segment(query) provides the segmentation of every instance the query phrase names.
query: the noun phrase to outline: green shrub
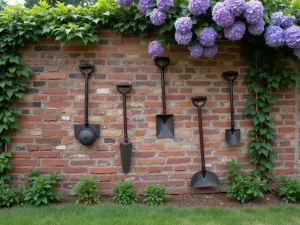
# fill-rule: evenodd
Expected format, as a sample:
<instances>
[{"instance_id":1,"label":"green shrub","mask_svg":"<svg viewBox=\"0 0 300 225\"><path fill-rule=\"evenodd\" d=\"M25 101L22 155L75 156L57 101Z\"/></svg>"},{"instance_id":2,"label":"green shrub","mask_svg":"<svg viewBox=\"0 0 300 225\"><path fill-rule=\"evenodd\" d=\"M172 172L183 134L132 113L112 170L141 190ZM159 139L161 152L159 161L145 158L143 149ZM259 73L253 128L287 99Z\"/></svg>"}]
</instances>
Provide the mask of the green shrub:
<instances>
[{"instance_id":1,"label":"green shrub","mask_svg":"<svg viewBox=\"0 0 300 225\"><path fill-rule=\"evenodd\" d=\"M115 195L113 198L116 201L120 204L128 205L134 203L138 202L138 198L137 191L135 190L133 190L133 185L132 180L122 178L112 190Z\"/></svg>"},{"instance_id":2,"label":"green shrub","mask_svg":"<svg viewBox=\"0 0 300 225\"><path fill-rule=\"evenodd\" d=\"M4 183L5 182L0 181L0 206L6 207L10 207L18 203L18 198L14 191L9 185Z\"/></svg>"},{"instance_id":3,"label":"green shrub","mask_svg":"<svg viewBox=\"0 0 300 225\"><path fill-rule=\"evenodd\" d=\"M167 189L165 186L161 186L151 184L147 186L145 191L144 202L147 206L157 206L162 205L165 200L169 197L168 194Z\"/></svg>"},{"instance_id":4,"label":"green shrub","mask_svg":"<svg viewBox=\"0 0 300 225\"><path fill-rule=\"evenodd\" d=\"M283 197L283 200L285 203L298 202L300 201L300 179L293 178L289 178L289 177L285 175L281 175L280 178L280 182L276 191L279 195L279 196Z\"/></svg>"},{"instance_id":5,"label":"green shrub","mask_svg":"<svg viewBox=\"0 0 300 225\"><path fill-rule=\"evenodd\" d=\"M42 205L46 205L50 203L55 202L61 199L61 197L59 192L56 188L52 187L57 183L60 178L58 174L50 171L47 176L42 176L39 171L37 171L33 169L31 169L28 174L27 176L27 180L29 184L29 185L24 188L24 201L26 204L38 206Z\"/></svg>"},{"instance_id":6,"label":"green shrub","mask_svg":"<svg viewBox=\"0 0 300 225\"><path fill-rule=\"evenodd\" d=\"M233 197L239 201L243 203L248 202L254 198L254 197L259 196L264 197L263 192L267 190L266 182L265 180L261 180L259 176L254 178L250 176L244 172L241 172L241 164L236 159L232 159L231 161L227 163L229 171L227 175L226 183L228 184L227 189L226 187L228 197Z\"/></svg>"},{"instance_id":7,"label":"green shrub","mask_svg":"<svg viewBox=\"0 0 300 225\"><path fill-rule=\"evenodd\" d=\"M73 194L77 195L78 197L76 203L82 202L89 205L95 203L100 203L100 198L97 194L98 189L97 186L98 182L99 181L95 180L93 176L87 176L89 177L85 177L81 178L80 182L74 186L73 190Z\"/></svg>"}]
</instances>

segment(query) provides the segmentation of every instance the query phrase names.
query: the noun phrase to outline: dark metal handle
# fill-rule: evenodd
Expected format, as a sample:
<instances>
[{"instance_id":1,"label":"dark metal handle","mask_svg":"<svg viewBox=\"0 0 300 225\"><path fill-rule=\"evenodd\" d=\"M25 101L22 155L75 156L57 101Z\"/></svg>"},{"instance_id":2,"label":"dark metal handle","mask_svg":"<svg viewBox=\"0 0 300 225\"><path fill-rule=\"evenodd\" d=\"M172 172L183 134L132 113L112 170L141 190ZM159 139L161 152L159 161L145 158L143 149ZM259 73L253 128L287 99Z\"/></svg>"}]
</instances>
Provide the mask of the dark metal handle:
<instances>
[{"instance_id":1,"label":"dark metal handle","mask_svg":"<svg viewBox=\"0 0 300 225\"><path fill-rule=\"evenodd\" d=\"M85 78L85 126L89 126L88 117L88 78L90 74L94 71L95 67L93 64L83 64L79 65L79 67L80 71L84 74ZM88 71L84 71L84 69L88 69Z\"/></svg>"},{"instance_id":2,"label":"dark metal handle","mask_svg":"<svg viewBox=\"0 0 300 225\"><path fill-rule=\"evenodd\" d=\"M166 68L169 64L170 63L170 59L166 57L156 57L154 60L156 65L160 68L162 69Z\"/></svg>"},{"instance_id":3,"label":"dark metal handle","mask_svg":"<svg viewBox=\"0 0 300 225\"><path fill-rule=\"evenodd\" d=\"M237 78L238 72L230 71L223 73L223 77L228 81L229 81L230 89L230 106L231 122L231 129L233 132L234 128L234 104L233 87L233 81Z\"/></svg>"},{"instance_id":4,"label":"dark metal handle","mask_svg":"<svg viewBox=\"0 0 300 225\"><path fill-rule=\"evenodd\" d=\"M131 90L132 84L126 83L118 83L117 85L116 83L117 89L122 95L123 99L123 115L124 133L124 142L128 143L129 139L128 140L127 125L127 113L126 98L126 94Z\"/></svg>"},{"instance_id":5,"label":"dark metal handle","mask_svg":"<svg viewBox=\"0 0 300 225\"><path fill-rule=\"evenodd\" d=\"M161 78L162 94L162 99L163 111L163 115L165 115L167 114L166 110L166 106L165 91L165 85L164 68L168 66L170 62L169 58L165 57L156 57L154 60L156 65L160 68L161 72Z\"/></svg>"},{"instance_id":6,"label":"dark metal handle","mask_svg":"<svg viewBox=\"0 0 300 225\"><path fill-rule=\"evenodd\" d=\"M80 71L86 76L86 75L90 75L95 69L95 65L93 64L80 64L79 67Z\"/></svg>"},{"instance_id":7,"label":"dark metal handle","mask_svg":"<svg viewBox=\"0 0 300 225\"><path fill-rule=\"evenodd\" d=\"M192 97L191 100L194 106L196 106L198 109L203 107L205 105L207 101L207 97L205 96L194 96L196 97Z\"/></svg>"},{"instance_id":8,"label":"dark metal handle","mask_svg":"<svg viewBox=\"0 0 300 225\"><path fill-rule=\"evenodd\" d=\"M238 72L234 71L226 71L228 72L224 72L223 75L224 79L225 79L230 82L231 81L233 81L237 78Z\"/></svg>"}]
</instances>

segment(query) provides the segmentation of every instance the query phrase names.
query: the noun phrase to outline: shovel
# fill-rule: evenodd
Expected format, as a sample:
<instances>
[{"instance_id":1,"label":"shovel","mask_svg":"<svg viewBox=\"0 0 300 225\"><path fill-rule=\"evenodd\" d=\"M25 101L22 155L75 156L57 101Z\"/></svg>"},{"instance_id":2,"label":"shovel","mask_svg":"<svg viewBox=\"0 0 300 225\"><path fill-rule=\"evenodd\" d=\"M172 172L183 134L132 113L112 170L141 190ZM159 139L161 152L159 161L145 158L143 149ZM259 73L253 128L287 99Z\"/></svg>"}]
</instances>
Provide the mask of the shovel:
<instances>
[{"instance_id":1,"label":"shovel","mask_svg":"<svg viewBox=\"0 0 300 225\"><path fill-rule=\"evenodd\" d=\"M191 186L194 188L207 187L216 186L220 184L220 182L217 176L213 172L209 171L206 170L205 160L204 151L203 129L202 124L202 119L201 108L205 105L207 101L207 97L203 96L199 96L195 97L191 98L192 103L196 106L198 110L199 130L200 146L201 154L202 170L194 174L191 181Z\"/></svg>"},{"instance_id":2,"label":"shovel","mask_svg":"<svg viewBox=\"0 0 300 225\"><path fill-rule=\"evenodd\" d=\"M165 90L165 86L164 69L168 66L170 61L169 58L163 57L156 57L155 60L155 64L160 68L161 72L161 78L162 92L162 96L163 114L161 115L156 115L156 124L157 138L161 139L162 138L174 138L174 116L172 115L167 115L166 110Z\"/></svg>"},{"instance_id":3,"label":"shovel","mask_svg":"<svg viewBox=\"0 0 300 225\"><path fill-rule=\"evenodd\" d=\"M229 82L230 86L230 99L231 117L231 129L226 129L225 133L228 144L232 146L238 145L240 142L241 137L241 133L240 129L235 129L234 124L234 107L233 88L233 82L236 78L238 74L238 72L228 71L230 72L225 72L223 73L223 77Z\"/></svg>"},{"instance_id":4,"label":"shovel","mask_svg":"<svg viewBox=\"0 0 300 225\"><path fill-rule=\"evenodd\" d=\"M88 117L88 78L90 74L94 71L95 67L93 64L81 64L79 67L80 71L81 71L85 78L85 124L81 125L74 125L74 130L75 136L79 141L82 145L88 146L93 144L96 140L96 138L100 137L100 125L95 125L89 124Z\"/></svg>"},{"instance_id":5,"label":"shovel","mask_svg":"<svg viewBox=\"0 0 300 225\"><path fill-rule=\"evenodd\" d=\"M125 174L129 173L131 161L132 151L132 143L129 143L127 131L127 116L126 99L126 95L131 89L132 85L128 83L120 83L116 84L117 89L123 96L123 112L124 132L124 142L120 144L121 155L121 159L123 171Z\"/></svg>"}]
</instances>

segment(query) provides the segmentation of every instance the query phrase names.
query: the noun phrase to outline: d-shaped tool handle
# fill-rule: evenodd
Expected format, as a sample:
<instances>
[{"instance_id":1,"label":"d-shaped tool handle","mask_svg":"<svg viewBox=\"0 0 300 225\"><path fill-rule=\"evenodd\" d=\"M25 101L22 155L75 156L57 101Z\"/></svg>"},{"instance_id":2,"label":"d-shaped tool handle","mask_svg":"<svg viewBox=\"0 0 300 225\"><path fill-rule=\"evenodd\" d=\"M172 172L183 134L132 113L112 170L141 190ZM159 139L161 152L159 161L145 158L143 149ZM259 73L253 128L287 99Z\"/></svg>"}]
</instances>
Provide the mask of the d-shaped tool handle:
<instances>
[{"instance_id":1,"label":"d-shaped tool handle","mask_svg":"<svg viewBox=\"0 0 300 225\"><path fill-rule=\"evenodd\" d=\"M91 64L80 64L79 67L80 71L85 75L88 75L92 73L95 69L95 65Z\"/></svg>"},{"instance_id":2,"label":"d-shaped tool handle","mask_svg":"<svg viewBox=\"0 0 300 225\"><path fill-rule=\"evenodd\" d=\"M198 109L203 107L205 105L207 101L207 97L205 96L194 96L196 97L192 97L191 100L194 106L196 106Z\"/></svg>"},{"instance_id":3,"label":"d-shaped tool handle","mask_svg":"<svg viewBox=\"0 0 300 225\"><path fill-rule=\"evenodd\" d=\"M116 86L118 91L122 94L126 94L131 90L132 86L132 84L128 83L117 83Z\"/></svg>"},{"instance_id":4,"label":"d-shaped tool handle","mask_svg":"<svg viewBox=\"0 0 300 225\"><path fill-rule=\"evenodd\" d=\"M236 78L238 74L238 72L234 71L228 71L223 73L223 77L228 81L231 82L229 81L234 81Z\"/></svg>"},{"instance_id":5,"label":"d-shaped tool handle","mask_svg":"<svg viewBox=\"0 0 300 225\"><path fill-rule=\"evenodd\" d=\"M169 65L170 61L170 59L166 57L156 57L154 60L156 65L162 69L163 69Z\"/></svg>"}]
</instances>

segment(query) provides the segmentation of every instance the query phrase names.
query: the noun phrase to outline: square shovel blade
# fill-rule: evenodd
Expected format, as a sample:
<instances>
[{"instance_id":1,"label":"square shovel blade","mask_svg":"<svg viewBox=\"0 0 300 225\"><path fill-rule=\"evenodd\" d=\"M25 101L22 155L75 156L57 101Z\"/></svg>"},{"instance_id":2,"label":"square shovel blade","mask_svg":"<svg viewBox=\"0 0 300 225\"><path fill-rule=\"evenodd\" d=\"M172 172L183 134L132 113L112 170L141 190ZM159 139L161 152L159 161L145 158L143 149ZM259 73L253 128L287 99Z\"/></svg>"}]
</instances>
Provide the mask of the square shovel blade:
<instances>
[{"instance_id":1,"label":"square shovel blade","mask_svg":"<svg viewBox=\"0 0 300 225\"><path fill-rule=\"evenodd\" d=\"M157 138L161 139L164 138L174 138L174 116L172 115L156 115L156 122Z\"/></svg>"},{"instance_id":2,"label":"square shovel blade","mask_svg":"<svg viewBox=\"0 0 300 225\"><path fill-rule=\"evenodd\" d=\"M120 143L121 159L123 171L125 174L129 173L131 161L132 153L132 143L122 142L124 143Z\"/></svg>"},{"instance_id":3,"label":"square shovel blade","mask_svg":"<svg viewBox=\"0 0 300 225\"><path fill-rule=\"evenodd\" d=\"M229 145L234 146L239 144L241 139L241 133L240 129L226 129L225 133L226 137L226 140Z\"/></svg>"}]
</instances>

